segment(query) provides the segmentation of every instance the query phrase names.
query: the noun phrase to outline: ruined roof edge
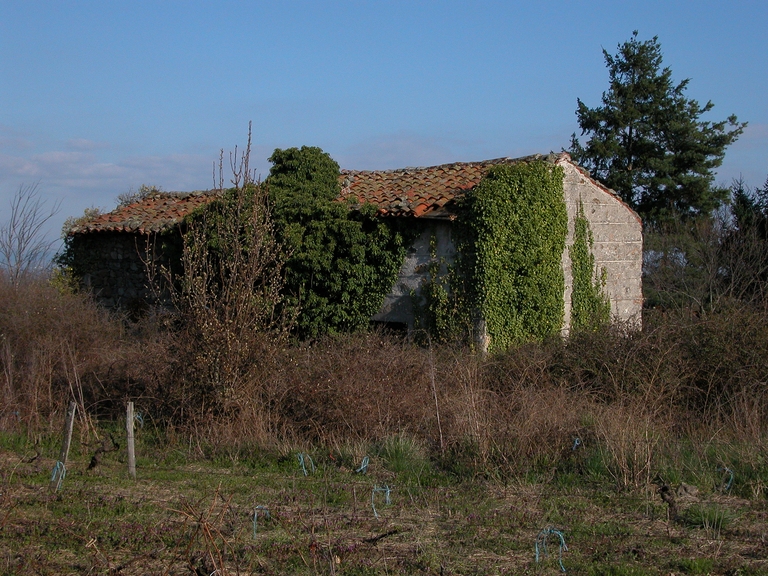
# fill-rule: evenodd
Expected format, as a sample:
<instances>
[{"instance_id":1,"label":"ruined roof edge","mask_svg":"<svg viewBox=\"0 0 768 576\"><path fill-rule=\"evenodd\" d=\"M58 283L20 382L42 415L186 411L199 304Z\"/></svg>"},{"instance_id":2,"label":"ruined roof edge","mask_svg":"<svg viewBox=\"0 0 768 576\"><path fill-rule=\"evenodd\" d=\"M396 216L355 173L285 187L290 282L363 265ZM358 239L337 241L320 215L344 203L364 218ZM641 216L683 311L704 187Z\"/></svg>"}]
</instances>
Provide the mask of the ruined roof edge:
<instances>
[{"instance_id":1,"label":"ruined roof edge","mask_svg":"<svg viewBox=\"0 0 768 576\"><path fill-rule=\"evenodd\" d=\"M350 174L400 174L458 166L499 164L511 164L523 162L529 162L542 159L555 162L549 159L553 156L558 157L566 153L557 154L551 153L547 155L539 154L534 154L521 157L501 157L493 159L473 161L460 161L434 165L380 170L365 170L341 169L340 173L342 176Z\"/></svg>"}]
</instances>

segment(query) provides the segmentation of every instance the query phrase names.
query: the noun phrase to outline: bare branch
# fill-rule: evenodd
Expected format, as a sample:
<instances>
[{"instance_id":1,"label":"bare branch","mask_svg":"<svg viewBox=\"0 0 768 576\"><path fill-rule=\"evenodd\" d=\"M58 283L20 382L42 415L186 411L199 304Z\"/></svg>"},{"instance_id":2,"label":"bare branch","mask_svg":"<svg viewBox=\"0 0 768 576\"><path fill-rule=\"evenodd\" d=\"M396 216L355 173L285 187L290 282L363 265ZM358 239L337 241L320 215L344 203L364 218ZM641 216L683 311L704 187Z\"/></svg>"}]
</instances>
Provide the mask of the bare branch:
<instances>
[{"instance_id":1,"label":"bare branch","mask_svg":"<svg viewBox=\"0 0 768 576\"><path fill-rule=\"evenodd\" d=\"M18 286L28 275L47 267L51 249L56 240L49 240L44 236L46 223L59 212L60 202L55 203L49 211L39 194L38 183L29 185L22 184L11 202L10 217L8 221L0 225L0 269L5 272L13 286Z\"/></svg>"}]
</instances>

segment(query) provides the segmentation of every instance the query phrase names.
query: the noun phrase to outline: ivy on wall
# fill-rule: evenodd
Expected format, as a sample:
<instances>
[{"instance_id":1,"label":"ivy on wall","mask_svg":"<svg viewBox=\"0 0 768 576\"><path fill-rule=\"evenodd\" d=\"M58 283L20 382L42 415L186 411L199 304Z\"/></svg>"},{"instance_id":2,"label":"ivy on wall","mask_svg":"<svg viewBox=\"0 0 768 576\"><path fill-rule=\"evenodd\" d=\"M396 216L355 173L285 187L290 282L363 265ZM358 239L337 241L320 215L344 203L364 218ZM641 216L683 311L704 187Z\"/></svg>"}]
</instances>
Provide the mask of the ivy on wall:
<instances>
[{"instance_id":1,"label":"ivy on wall","mask_svg":"<svg viewBox=\"0 0 768 576\"><path fill-rule=\"evenodd\" d=\"M567 231L567 213L564 200L562 168L543 161L495 166L461 203L455 229L455 239L458 251L457 260L443 277L432 275L421 291L425 299L426 323L434 336L444 340L476 330L483 324L489 340L489 351L502 351L517 343L556 334L561 329L564 315L564 281L562 259Z\"/></svg>"},{"instance_id":2,"label":"ivy on wall","mask_svg":"<svg viewBox=\"0 0 768 576\"><path fill-rule=\"evenodd\" d=\"M427 277L421 287L421 299L413 293L416 337L417 342L427 342L423 336L426 332L434 342L466 342L472 333L472 325L467 298L466 284L460 275L460 267L442 257L438 257L438 235L433 228L430 237L430 260L427 266ZM453 230L460 228L457 223Z\"/></svg>"},{"instance_id":3,"label":"ivy on wall","mask_svg":"<svg viewBox=\"0 0 768 576\"><path fill-rule=\"evenodd\" d=\"M573 245L568 249L571 261L573 283L571 313L571 327L573 331L593 330L610 320L610 302L604 291L606 283L606 272L604 268L598 274L595 268L595 258L592 251L594 241L592 232L584 212L583 205L580 201L577 215L574 222L574 234Z\"/></svg>"},{"instance_id":4,"label":"ivy on wall","mask_svg":"<svg viewBox=\"0 0 768 576\"><path fill-rule=\"evenodd\" d=\"M340 190L338 164L319 148L306 146L301 148L277 149L270 158L273 165L267 180L277 234L289 255L285 264L285 292L288 302L298 307L299 312L296 322L296 333L301 338L315 338L326 333L350 332L367 329L371 317L377 313L396 279L405 256L407 237L400 224L377 217L375 207L371 205L352 207L337 200Z\"/></svg>"},{"instance_id":5,"label":"ivy on wall","mask_svg":"<svg viewBox=\"0 0 768 576\"><path fill-rule=\"evenodd\" d=\"M484 320L490 341L489 351L505 350L515 343L533 339L541 339L561 330L564 313L564 277L561 264L567 230L567 214L563 192L563 168L542 161L494 166L468 197L468 208L465 212L465 221L474 250L470 252L474 305Z\"/></svg>"}]
</instances>

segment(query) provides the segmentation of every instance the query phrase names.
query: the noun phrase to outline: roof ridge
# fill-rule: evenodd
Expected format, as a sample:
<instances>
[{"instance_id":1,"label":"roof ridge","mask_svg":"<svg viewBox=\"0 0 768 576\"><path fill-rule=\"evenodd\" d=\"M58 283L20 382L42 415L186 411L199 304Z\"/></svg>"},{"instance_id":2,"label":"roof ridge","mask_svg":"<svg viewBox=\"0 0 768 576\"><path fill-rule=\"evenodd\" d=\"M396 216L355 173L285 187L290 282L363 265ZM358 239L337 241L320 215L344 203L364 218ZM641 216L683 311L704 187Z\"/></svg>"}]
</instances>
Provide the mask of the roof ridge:
<instances>
[{"instance_id":1,"label":"roof ridge","mask_svg":"<svg viewBox=\"0 0 768 576\"><path fill-rule=\"evenodd\" d=\"M219 195L222 191L213 189L215 190L205 190L183 191L154 191L139 199L139 201L149 198L162 198L167 197L182 198L187 198L193 196Z\"/></svg>"},{"instance_id":2,"label":"roof ridge","mask_svg":"<svg viewBox=\"0 0 768 576\"><path fill-rule=\"evenodd\" d=\"M520 157L501 157L490 159L475 161L460 161L428 166L408 167L391 169L369 170L341 169L340 172L342 175L353 174L367 174L371 173L386 174L407 173L445 168L456 166L458 167L479 166L506 163L513 163L531 161L546 158L548 155L538 153Z\"/></svg>"}]
</instances>

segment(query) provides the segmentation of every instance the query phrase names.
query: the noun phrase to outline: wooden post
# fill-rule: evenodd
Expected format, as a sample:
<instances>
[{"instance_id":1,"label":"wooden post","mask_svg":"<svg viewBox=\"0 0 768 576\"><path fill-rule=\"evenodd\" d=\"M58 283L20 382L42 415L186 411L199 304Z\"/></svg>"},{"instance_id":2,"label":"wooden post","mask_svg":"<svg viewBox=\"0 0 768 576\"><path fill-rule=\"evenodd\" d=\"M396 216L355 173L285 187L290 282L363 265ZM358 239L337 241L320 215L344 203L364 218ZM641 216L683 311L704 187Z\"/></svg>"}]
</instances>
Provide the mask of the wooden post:
<instances>
[{"instance_id":1,"label":"wooden post","mask_svg":"<svg viewBox=\"0 0 768 576\"><path fill-rule=\"evenodd\" d=\"M77 404L73 400L69 404L65 420L64 431L64 437L60 454L49 485L50 489L56 491L60 485L66 469L66 463L70 448L76 410Z\"/></svg>"},{"instance_id":2,"label":"wooden post","mask_svg":"<svg viewBox=\"0 0 768 576\"><path fill-rule=\"evenodd\" d=\"M127 438L128 462L128 470L131 478L136 479L135 447L134 442L134 402L128 402L127 405L126 424Z\"/></svg>"}]
</instances>

